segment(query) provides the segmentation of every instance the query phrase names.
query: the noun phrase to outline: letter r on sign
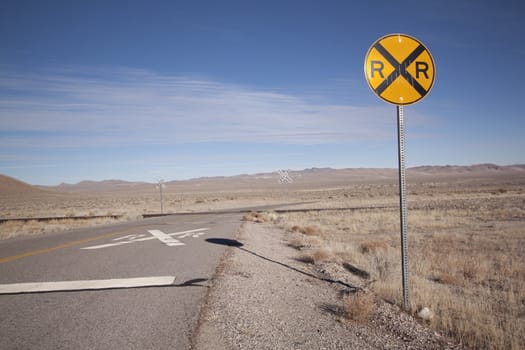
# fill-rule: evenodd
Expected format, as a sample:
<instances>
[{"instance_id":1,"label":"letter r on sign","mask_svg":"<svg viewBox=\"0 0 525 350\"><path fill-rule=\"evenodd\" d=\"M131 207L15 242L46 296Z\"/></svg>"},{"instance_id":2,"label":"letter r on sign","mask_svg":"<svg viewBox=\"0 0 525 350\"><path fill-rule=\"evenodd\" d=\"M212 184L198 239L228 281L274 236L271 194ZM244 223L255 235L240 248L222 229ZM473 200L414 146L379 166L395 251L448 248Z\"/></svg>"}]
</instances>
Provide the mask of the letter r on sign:
<instances>
[{"instance_id":1,"label":"letter r on sign","mask_svg":"<svg viewBox=\"0 0 525 350\"><path fill-rule=\"evenodd\" d=\"M421 61L416 61L416 79L419 79L419 74L420 72L423 73L426 79L429 79L428 73L427 72L429 68L428 63Z\"/></svg>"},{"instance_id":2,"label":"letter r on sign","mask_svg":"<svg viewBox=\"0 0 525 350\"><path fill-rule=\"evenodd\" d=\"M377 71L382 79L383 78L384 78L382 71L384 68L384 63L380 61L379 61L374 60L370 61L370 74L371 78L374 78L374 71Z\"/></svg>"}]
</instances>

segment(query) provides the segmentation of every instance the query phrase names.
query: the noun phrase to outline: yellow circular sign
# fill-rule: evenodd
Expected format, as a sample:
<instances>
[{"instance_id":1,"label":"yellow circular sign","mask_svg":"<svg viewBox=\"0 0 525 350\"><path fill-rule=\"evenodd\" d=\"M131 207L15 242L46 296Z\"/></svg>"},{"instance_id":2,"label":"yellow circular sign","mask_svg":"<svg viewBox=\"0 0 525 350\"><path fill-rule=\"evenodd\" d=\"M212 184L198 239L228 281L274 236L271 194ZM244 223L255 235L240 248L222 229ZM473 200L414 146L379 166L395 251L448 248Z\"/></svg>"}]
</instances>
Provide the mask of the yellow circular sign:
<instances>
[{"instance_id":1,"label":"yellow circular sign","mask_svg":"<svg viewBox=\"0 0 525 350\"><path fill-rule=\"evenodd\" d=\"M429 50L419 40L404 34L391 34L383 37L374 42L367 52L364 65L365 75L368 84L376 95L387 102L397 105L407 105L417 102L426 96L433 86L435 74L435 65Z\"/></svg>"}]
</instances>

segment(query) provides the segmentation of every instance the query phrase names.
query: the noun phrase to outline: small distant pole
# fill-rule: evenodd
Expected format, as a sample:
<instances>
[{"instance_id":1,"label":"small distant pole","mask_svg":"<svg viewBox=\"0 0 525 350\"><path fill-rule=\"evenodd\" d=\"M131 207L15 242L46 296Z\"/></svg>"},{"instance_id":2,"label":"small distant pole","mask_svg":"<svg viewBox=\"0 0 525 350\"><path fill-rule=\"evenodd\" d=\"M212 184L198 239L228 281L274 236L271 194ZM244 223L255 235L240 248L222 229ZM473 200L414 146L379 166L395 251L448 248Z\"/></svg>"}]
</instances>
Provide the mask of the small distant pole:
<instances>
[{"instance_id":1,"label":"small distant pole","mask_svg":"<svg viewBox=\"0 0 525 350\"><path fill-rule=\"evenodd\" d=\"M164 180L159 180L158 183L157 188L159 189L160 195L161 215L162 213L163 215L163 188L165 188Z\"/></svg>"}]
</instances>

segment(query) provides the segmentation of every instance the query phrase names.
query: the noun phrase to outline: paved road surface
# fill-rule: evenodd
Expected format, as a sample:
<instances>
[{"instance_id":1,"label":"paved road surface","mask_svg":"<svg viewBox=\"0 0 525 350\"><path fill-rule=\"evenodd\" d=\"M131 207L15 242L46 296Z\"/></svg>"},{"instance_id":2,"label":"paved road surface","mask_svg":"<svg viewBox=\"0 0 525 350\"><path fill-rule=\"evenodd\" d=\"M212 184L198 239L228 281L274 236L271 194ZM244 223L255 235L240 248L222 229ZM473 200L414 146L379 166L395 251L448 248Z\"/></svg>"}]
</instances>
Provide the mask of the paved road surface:
<instances>
[{"instance_id":1,"label":"paved road surface","mask_svg":"<svg viewBox=\"0 0 525 350\"><path fill-rule=\"evenodd\" d=\"M42 237L20 239L0 242L0 349L189 349L191 336L197 322L199 309L206 294L208 281L213 275L225 247L205 242L206 238L232 238L240 224L240 214L169 216L130 223L79 230ZM148 284L159 283L163 286L140 286L136 278L164 277L163 280L140 280ZM90 281L82 284L48 284L63 281ZM119 288L121 282L130 284L135 287ZM44 291L28 293L30 287ZM45 282L39 286L27 286L35 282ZM176 277L173 283L169 276Z\"/></svg>"}]
</instances>

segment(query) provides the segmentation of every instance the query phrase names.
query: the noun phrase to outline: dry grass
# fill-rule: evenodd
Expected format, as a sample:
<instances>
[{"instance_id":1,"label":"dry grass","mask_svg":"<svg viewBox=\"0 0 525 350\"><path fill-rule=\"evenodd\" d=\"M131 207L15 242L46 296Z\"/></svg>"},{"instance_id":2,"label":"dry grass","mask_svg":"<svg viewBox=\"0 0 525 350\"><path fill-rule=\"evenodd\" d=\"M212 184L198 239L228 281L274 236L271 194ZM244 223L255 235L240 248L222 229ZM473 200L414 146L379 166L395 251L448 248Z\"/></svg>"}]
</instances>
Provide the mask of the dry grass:
<instances>
[{"instance_id":1,"label":"dry grass","mask_svg":"<svg viewBox=\"0 0 525 350\"><path fill-rule=\"evenodd\" d=\"M370 319L376 309L376 304L374 300L374 296L370 293L359 292L357 293L348 295L343 298L343 308L344 316L350 320L359 321L366 321Z\"/></svg>"},{"instance_id":2,"label":"dry grass","mask_svg":"<svg viewBox=\"0 0 525 350\"><path fill-rule=\"evenodd\" d=\"M26 222L18 221L9 221L0 224L0 239L7 239L16 237L63 231L78 228L89 227L114 223L120 221L133 219L129 217L118 219L109 218L83 219L70 219L52 220L44 222L40 222L35 220L31 220Z\"/></svg>"},{"instance_id":3,"label":"dry grass","mask_svg":"<svg viewBox=\"0 0 525 350\"><path fill-rule=\"evenodd\" d=\"M333 253L330 249L326 248L322 248L315 250L313 253L313 259L316 264L320 264L319 263L332 261L334 257Z\"/></svg>"},{"instance_id":4,"label":"dry grass","mask_svg":"<svg viewBox=\"0 0 525 350\"><path fill-rule=\"evenodd\" d=\"M361 253L366 254L378 254L385 253L388 249L389 246L387 241L385 240L372 240L368 241L365 241L360 243L359 248Z\"/></svg>"},{"instance_id":5,"label":"dry grass","mask_svg":"<svg viewBox=\"0 0 525 350\"><path fill-rule=\"evenodd\" d=\"M307 264L315 264L315 260L312 254L301 254L295 258L296 260Z\"/></svg>"},{"instance_id":6,"label":"dry grass","mask_svg":"<svg viewBox=\"0 0 525 350\"><path fill-rule=\"evenodd\" d=\"M288 240L287 245L297 250L300 250L306 247L307 246L303 239L297 238L292 238Z\"/></svg>"},{"instance_id":7,"label":"dry grass","mask_svg":"<svg viewBox=\"0 0 525 350\"><path fill-rule=\"evenodd\" d=\"M409 197L408 228L411 303L414 313L427 306L434 315L429 321L430 326L453 337L472 348L489 349L523 349L525 338L525 195L521 189L525 183L525 178L519 186L504 183L478 184L463 183L452 186L419 184ZM320 241L316 249L329 248L333 255L327 260L355 267L370 274L370 279L376 281L370 286L376 295L393 303L402 304L399 225L399 213L397 208L389 209L366 209L354 211L330 211L287 214L281 225L291 231L302 232L300 228L316 227L316 233ZM393 193L378 194L371 188L373 202L395 200L397 196ZM310 263L317 263L311 252ZM345 304L357 305L358 303L345 300Z\"/></svg>"},{"instance_id":8,"label":"dry grass","mask_svg":"<svg viewBox=\"0 0 525 350\"><path fill-rule=\"evenodd\" d=\"M322 234L322 233L319 227L314 225L306 226L302 226L294 225L291 229L291 231L296 232L298 232L308 236L318 236Z\"/></svg>"},{"instance_id":9,"label":"dry grass","mask_svg":"<svg viewBox=\"0 0 525 350\"><path fill-rule=\"evenodd\" d=\"M329 262L333 261L334 257L333 253L328 249L326 248L319 248L307 253L300 254L296 259L297 260L305 263L312 264L319 264L325 262Z\"/></svg>"}]
</instances>

